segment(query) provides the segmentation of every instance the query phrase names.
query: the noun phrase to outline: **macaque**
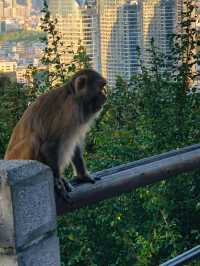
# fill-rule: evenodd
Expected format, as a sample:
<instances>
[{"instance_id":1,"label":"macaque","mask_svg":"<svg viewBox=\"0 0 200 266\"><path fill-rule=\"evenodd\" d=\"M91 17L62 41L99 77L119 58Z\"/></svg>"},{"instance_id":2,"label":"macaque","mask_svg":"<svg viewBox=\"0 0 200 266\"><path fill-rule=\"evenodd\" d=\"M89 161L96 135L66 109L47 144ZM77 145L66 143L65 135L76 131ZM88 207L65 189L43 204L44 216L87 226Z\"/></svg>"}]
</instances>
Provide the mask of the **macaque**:
<instances>
[{"instance_id":1,"label":"macaque","mask_svg":"<svg viewBox=\"0 0 200 266\"><path fill-rule=\"evenodd\" d=\"M67 193L71 189L68 183L63 180L60 175L66 166L72 163L76 176L77 182L95 182L95 180L88 174L82 154L82 144L87 133L90 128L91 124L98 115L102 108L106 100L106 95L105 90L106 80L100 74L93 70L89 69L85 70L81 70L75 74L69 82L61 87L49 91L38 98L35 103L31 104L26 110L14 129L5 154L5 159L8 160L20 159L25 160L37 160L49 166L53 171L55 186L61 193Z\"/></svg>"}]
</instances>

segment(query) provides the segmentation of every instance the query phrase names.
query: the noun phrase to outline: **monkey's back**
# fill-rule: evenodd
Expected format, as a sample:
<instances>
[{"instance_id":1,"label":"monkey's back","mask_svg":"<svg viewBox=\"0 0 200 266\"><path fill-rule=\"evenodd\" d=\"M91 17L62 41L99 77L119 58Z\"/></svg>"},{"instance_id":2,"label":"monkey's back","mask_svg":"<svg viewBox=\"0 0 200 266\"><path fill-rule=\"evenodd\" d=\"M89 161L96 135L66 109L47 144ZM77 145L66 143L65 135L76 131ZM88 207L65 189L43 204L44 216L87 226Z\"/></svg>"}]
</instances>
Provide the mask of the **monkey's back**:
<instances>
[{"instance_id":1,"label":"monkey's back","mask_svg":"<svg viewBox=\"0 0 200 266\"><path fill-rule=\"evenodd\" d=\"M71 120L74 120L73 115L78 112L73 112L73 109L77 107L73 105L73 101L69 96L65 87L63 87L53 90L52 90L41 96L32 104L28 107L15 127L11 136L4 158L9 160L14 159L27 159L38 160L39 153L39 149L42 143L51 138L61 135L63 127L67 128L67 123L71 123ZM64 114L68 113L67 119L65 119ZM72 106L69 108L67 107Z\"/></svg>"}]
</instances>

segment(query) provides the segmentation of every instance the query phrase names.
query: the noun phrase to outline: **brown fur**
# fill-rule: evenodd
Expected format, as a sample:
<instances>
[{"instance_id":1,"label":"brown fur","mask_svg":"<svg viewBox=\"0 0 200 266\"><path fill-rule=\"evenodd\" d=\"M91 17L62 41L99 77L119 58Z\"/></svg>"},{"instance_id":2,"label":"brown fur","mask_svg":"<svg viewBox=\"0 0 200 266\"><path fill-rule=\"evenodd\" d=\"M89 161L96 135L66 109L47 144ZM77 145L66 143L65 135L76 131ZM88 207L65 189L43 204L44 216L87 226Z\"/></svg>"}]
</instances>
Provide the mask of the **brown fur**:
<instances>
[{"instance_id":1,"label":"brown fur","mask_svg":"<svg viewBox=\"0 0 200 266\"><path fill-rule=\"evenodd\" d=\"M38 160L50 166L54 172L55 176L59 174L63 169L65 165L71 161L75 148L82 140L89 129L91 122L95 117L105 101L105 98L102 92L105 81L98 73L92 70L84 70L77 73L67 85L50 91L39 97L36 102L29 106L14 129L4 157L7 160L19 159L28 160Z\"/></svg>"},{"instance_id":2,"label":"brown fur","mask_svg":"<svg viewBox=\"0 0 200 266\"><path fill-rule=\"evenodd\" d=\"M26 159L37 160L39 153L39 149L41 145L46 139L55 138L60 135L63 129L71 126L73 118L75 122L78 118L74 117L77 112L75 103L73 103L72 96L67 95L67 90L63 87L48 92L38 98L36 102L29 106L16 126L13 132L5 155L5 159L9 160L14 159ZM67 113L67 117L63 116ZM62 120L62 127L60 124Z\"/></svg>"}]
</instances>

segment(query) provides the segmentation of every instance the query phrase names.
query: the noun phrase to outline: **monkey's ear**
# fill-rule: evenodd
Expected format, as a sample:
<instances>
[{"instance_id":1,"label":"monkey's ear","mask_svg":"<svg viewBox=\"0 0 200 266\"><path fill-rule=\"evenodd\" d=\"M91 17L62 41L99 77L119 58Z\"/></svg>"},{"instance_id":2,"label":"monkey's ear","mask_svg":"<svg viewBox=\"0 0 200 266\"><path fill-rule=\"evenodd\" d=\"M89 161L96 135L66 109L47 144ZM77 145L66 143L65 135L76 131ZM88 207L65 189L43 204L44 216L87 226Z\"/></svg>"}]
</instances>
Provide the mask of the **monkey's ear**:
<instances>
[{"instance_id":1,"label":"monkey's ear","mask_svg":"<svg viewBox=\"0 0 200 266\"><path fill-rule=\"evenodd\" d=\"M87 77L85 75L81 75L77 77L74 82L75 92L78 93L82 91L86 86Z\"/></svg>"}]
</instances>

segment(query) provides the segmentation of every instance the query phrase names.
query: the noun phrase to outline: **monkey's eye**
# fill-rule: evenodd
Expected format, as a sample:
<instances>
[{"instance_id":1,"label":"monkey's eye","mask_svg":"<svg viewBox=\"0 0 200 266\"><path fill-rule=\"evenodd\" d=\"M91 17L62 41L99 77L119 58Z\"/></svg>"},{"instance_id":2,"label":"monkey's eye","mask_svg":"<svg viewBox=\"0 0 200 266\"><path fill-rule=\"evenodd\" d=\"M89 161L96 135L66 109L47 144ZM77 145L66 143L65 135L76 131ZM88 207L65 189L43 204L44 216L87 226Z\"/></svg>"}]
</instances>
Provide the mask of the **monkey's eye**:
<instances>
[{"instance_id":1,"label":"monkey's eye","mask_svg":"<svg viewBox=\"0 0 200 266\"><path fill-rule=\"evenodd\" d=\"M107 84L107 82L105 80L102 84L103 89Z\"/></svg>"}]
</instances>

